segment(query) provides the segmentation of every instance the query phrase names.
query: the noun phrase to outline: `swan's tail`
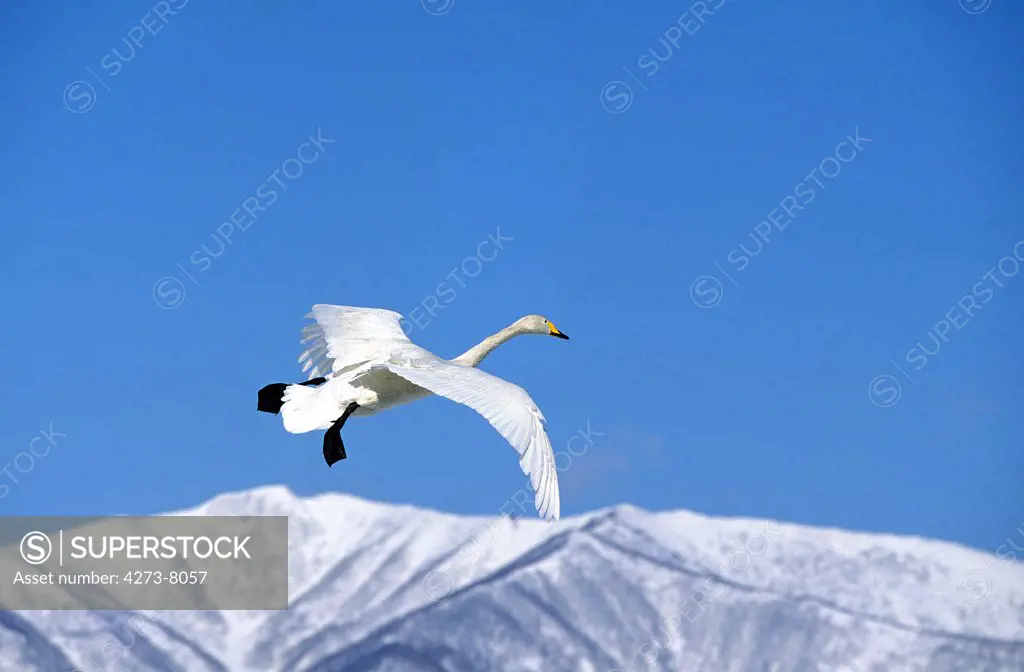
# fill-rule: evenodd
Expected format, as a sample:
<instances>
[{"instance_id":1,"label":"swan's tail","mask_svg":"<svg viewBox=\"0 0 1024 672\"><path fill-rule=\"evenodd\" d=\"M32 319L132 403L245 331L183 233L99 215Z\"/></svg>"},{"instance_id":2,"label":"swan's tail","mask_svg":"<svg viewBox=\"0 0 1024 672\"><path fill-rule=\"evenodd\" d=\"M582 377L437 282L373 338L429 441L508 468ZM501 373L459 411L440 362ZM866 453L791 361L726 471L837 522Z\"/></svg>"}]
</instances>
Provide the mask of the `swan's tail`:
<instances>
[{"instance_id":1,"label":"swan's tail","mask_svg":"<svg viewBox=\"0 0 1024 672\"><path fill-rule=\"evenodd\" d=\"M335 406L330 399L325 399L317 386L325 382L325 378L318 378L299 384L274 383L263 387L258 394L258 411L281 415L285 429L292 433L302 433L324 428L329 426L332 421L330 408L324 406Z\"/></svg>"}]
</instances>

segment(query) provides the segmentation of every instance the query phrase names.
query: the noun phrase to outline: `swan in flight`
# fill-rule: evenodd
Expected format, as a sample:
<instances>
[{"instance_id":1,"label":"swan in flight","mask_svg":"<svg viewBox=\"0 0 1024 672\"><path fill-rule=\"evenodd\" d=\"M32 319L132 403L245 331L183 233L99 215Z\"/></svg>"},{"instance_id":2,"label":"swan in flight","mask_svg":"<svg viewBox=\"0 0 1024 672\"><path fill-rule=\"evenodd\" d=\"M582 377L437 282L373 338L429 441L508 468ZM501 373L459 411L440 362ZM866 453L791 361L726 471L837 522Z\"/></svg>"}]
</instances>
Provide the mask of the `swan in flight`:
<instances>
[{"instance_id":1,"label":"swan in flight","mask_svg":"<svg viewBox=\"0 0 1024 672\"><path fill-rule=\"evenodd\" d=\"M273 383L262 388L258 395L258 411L281 415L285 430L295 434L324 429L323 455L329 467L347 457L340 432L348 418L366 416L434 394L470 407L485 418L519 454L521 468L530 478L538 513L547 520L560 518L560 502L554 454L543 425L545 417L524 389L476 368L489 353L510 339L521 334L540 334L569 339L548 320L540 315L527 315L451 360L445 360L410 342L401 326L402 315L389 310L317 304L307 316L314 321L303 329L302 344L308 344L298 359L311 379L299 384Z\"/></svg>"}]
</instances>

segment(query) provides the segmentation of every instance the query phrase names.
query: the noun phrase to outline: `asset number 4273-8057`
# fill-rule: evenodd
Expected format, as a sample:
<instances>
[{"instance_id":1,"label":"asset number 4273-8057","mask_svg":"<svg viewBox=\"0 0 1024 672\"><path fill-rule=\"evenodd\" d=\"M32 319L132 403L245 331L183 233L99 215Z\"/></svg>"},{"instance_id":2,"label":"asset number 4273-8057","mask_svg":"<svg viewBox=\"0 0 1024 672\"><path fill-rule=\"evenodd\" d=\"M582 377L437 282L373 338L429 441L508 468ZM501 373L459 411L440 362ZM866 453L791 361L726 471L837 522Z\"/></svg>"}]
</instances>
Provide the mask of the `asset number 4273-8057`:
<instances>
[{"instance_id":1,"label":"asset number 4273-8057","mask_svg":"<svg viewBox=\"0 0 1024 672\"><path fill-rule=\"evenodd\" d=\"M126 584L141 585L152 584L159 585L163 584L180 585L202 585L207 577L208 571L187 571L183 570L170 572L154 571L130 571L121 578Z\"/></svg>"}]
</instances>

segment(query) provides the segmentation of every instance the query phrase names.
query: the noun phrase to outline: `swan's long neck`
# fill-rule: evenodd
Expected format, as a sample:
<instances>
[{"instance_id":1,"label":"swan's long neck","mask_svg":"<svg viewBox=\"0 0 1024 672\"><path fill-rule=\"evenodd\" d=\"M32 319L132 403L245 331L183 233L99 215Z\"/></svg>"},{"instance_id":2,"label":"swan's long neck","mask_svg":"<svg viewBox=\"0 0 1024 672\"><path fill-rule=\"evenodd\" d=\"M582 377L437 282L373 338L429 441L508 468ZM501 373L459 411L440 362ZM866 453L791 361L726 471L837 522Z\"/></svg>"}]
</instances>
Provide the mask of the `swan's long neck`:
<instances>
[{"instance_id":1,"label":"swan's long neck","mask_svg":"<svg viewBox=\"0 0 1024 672\"><path fill-rule=\"evenodd\" d=\"M498 347L512 338L525 332L520 329L515 325L512 325L488 337L459 356L451 360L452 363L474 367L478 366L483 360L488 355Z\"/></svg>"}]
</instances>

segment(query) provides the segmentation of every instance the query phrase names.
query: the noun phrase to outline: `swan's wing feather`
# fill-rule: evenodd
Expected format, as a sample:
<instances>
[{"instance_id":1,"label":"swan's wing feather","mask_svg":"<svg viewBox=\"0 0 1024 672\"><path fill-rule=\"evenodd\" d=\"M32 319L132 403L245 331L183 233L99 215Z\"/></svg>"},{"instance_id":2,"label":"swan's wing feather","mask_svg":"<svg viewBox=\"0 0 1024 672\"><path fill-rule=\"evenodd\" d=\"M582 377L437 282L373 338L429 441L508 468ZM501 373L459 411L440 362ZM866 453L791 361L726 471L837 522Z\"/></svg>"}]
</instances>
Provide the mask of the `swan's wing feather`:
<instances>
[{"instance_id":1,"label":"swan's wing feather","mask_svg":"<svg viewBox=\"0 0 1024 672\"><path fill-rule=\"evenodd\" d=\"M318 304L306 316L315 320L302 330L302 343L307 344L299 359L302 369L314 378L340 372L376 359L386 359L394 351L410 344L400 324L402 317L399 313L390 310Z\"/></svg>"},{"instance_id":2,"label":"swan's wing feather","mask_svg":"<svg viewBox=\"0 0 1024 672\"><path fill-rule=\"evenodd\" d=\"M433 393L470 407L486 418L520 455L520 467L530 478L531 485L535 492L535 505L540 515L547 520L558 519L560 515L560 501L554 453L544 427L544 416L524 389L478 369L453 364L420 350L422 355L403 361L390 360L386 365L391 372Z\"/></svg>"}]
</instances>

